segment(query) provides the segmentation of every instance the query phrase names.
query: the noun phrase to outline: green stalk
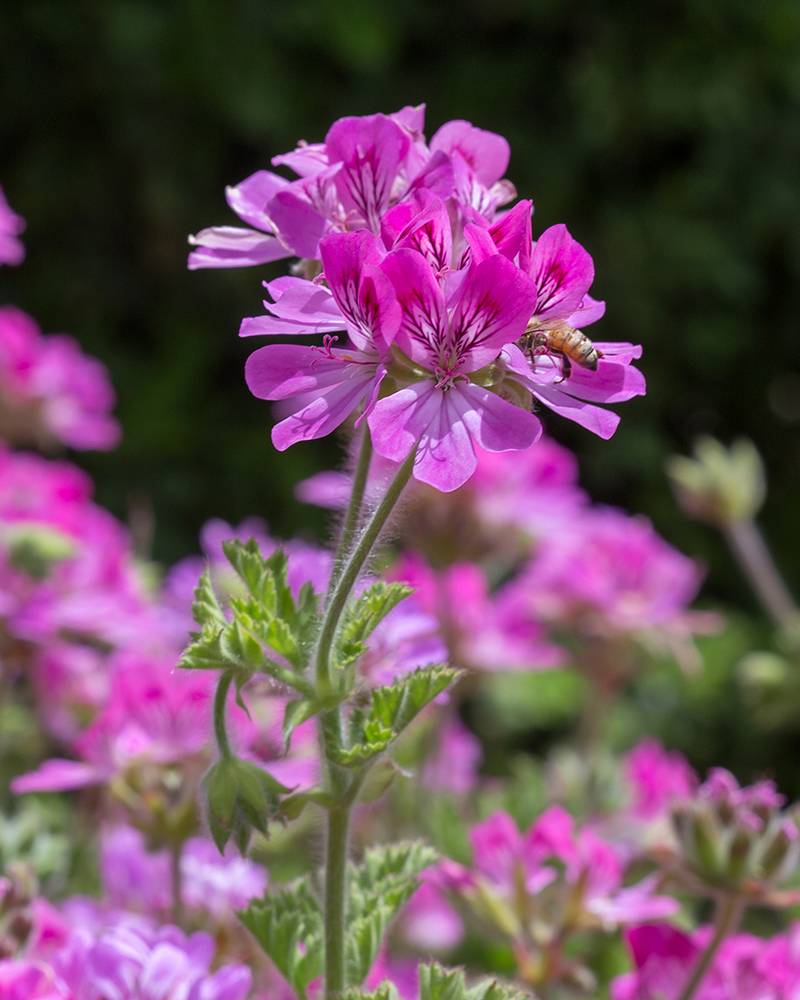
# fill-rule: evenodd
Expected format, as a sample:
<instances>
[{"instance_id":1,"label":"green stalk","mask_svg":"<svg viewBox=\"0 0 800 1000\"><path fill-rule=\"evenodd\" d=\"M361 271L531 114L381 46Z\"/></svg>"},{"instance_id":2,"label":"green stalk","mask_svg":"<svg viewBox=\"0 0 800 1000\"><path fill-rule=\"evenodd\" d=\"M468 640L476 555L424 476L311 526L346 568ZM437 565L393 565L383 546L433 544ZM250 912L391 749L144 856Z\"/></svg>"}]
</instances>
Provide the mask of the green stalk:
<instances>
[{"instance_id":1,"label":"green stalk","mask_svg":"<svg viewBox=\"0 0 800 1000\"><path fill-rule=\"evenodd\" d=\"M360 522L362 508L372 456L372 446L369 428L365 423L363 435L353 479L353 488L345 518L328 589L328 597L333 592L352 547L356 532Z\"/></svg>"},{"instance_id":2,"label":"green stalk","mask_svg":"<svg viewBox=\"0 0 800 1000\"><path fill-rule=\"evenodd\" d=\"M325 925L325 995L328 1000L347 989L346 950L346 884L349 818L360 780L325 759L326 784L340 804L328 811L326 848L324 917ZM368 447L363 443L355 482L361 481L361 499L351 503L340 548L342 567L328 598L317 648L316 663L316 678L318 697L330 693L333 688L330 663L330 653L341 615L370 553L386 524L412 473L416 448L404 461L377 508L361 533L351 554L347 553L347 530L354 532L357 527L369 463ZM321 724L324 733L338 745L344 744L341 711L337 708L323 714ZM326 741L324 735L320 742L324 751Z\"/></svg>"},{"instance_id":3,"label":"green stalk","mask_svg":"<svg viewBox=\"0 0 800 1000\"><path fill-rule=\"evenodd\" d=\"M213 724L216 741L221 759L230 759L232 753L227 733L226 722L226 711L227 697L232 679L232 673L225 673L220 676L214 699L213 712Z\"/></svg>"},{"instance_id":4,"label":"green stalk","mask_svg":"<svg viewBox=\"0 0 800 1000\"><path fill-rule=\"evenodd\" d=\"M369 555L412 473L416 450L415 448L403 462L374 513L360 535L358 542L342 571L326 607L317 648L316 668L317 693L320 698L332 693L330 669L330 654L336 629L348 598Z\"/></svg>"},{"instance_id":5,"label":"green stalk","mask_svg":"<svg viewBox=\"0 0 800 1000\"><path fill-rule=\"evenodd\" d=\"M726 937L736 931L741 920L745 907L744 901L739 896L729 896L718 903L715 924L715 933L707 946L681 994L678 1000L691 1000L706 975L719 948Z\"/></svg>"},{"instance_id":6,"label":"green stalk","mask_svg":"<svg viewBox=\"0 0 800 1000\"><path fill-rule=\"evenodd\" d=\"M329 810L326 852L325 931L325 996L330 998L344 991L347 986L346 963L346 882L349 822L351 805Z\"/></svg>"}]
</instances>

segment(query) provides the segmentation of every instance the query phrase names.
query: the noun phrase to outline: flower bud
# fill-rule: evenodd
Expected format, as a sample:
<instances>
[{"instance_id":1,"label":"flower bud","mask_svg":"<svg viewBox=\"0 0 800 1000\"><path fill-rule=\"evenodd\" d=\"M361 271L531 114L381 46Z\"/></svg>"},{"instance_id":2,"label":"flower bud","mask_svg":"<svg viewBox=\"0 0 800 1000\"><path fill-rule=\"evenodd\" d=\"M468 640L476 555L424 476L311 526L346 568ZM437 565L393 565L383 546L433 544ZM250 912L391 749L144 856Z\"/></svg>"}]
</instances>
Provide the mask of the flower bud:
<instances>
[{"instance_id":1,"label":"flower bud","mask_svg":"<svg viewBox=\"0 0 800 1000\"><path fill-rule=\"evenodd\" d=\"M728 450L714 438L706 436L695 442L694 459L675 455L667 461L667 472L680 505L689 516L712 524L718 527L724 527L734 522L753 519L764 501L766 488L763 465L756 447L748 439L738 439Z\"/></svg>"}]
</instances>

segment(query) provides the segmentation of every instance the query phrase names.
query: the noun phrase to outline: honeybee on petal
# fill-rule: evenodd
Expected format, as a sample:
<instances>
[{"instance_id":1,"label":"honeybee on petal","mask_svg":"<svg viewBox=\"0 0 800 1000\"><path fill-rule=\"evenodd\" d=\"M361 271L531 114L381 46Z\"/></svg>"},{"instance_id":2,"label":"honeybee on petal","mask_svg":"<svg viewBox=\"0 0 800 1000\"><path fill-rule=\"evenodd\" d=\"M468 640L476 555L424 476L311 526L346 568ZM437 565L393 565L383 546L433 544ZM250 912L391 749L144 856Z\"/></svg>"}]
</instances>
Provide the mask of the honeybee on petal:
<instances>
[{"instance_id":1,"label":"honeybee on petal","mask_svg":"<svg viewBox=\"0 0 800 1000\"><path fill-rule=\"evenodd\" d=\"M522 349L532 358L544 355L557 355L561 361L561 380L570 378L573 363L592 371L597 371L599 359L604 355L583 332L556 318L541 320L535 318L530 321L520 342Z\"/></svg>"}]
</instances>

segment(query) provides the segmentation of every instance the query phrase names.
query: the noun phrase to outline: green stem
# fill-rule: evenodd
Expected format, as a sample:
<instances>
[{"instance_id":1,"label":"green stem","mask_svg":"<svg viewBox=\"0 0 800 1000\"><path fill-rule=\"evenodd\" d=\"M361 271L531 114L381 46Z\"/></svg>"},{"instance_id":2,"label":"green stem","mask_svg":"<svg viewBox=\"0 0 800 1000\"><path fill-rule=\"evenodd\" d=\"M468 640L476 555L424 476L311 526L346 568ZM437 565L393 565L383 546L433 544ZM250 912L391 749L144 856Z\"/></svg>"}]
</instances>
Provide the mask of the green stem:
<instances>
[{"instance_id":1,"label":"green stem","mask_svg":"<svg viewBox=\"0 0 800 1000\"><path fill-rule=\"evenodd\" d=\"M332 593L338 581L352 547L356 532L359 525L372 456L372 445L369 427L365 424L354 475L352 492L345 518L328 590L328 596Z\"/></svg>"},{"instance_id":2,"label":"green stem","mask_svg":"<svg viewBox=\"0 0 800 1000\"><path fill-rule=\"evenodd\" d=\"M323 697L331 693L330 654L336 629L347 601L365 563L412 473L416 449L414 449L404 461L389 486L386 493L361 534L355 548L344 567L327 604L318 642L316 661L316 676L318 696Z\"/></svg>"},{"instance_id":3,"label":"green stem","mask_svg":"<svg viewBox=\"0 0 800 1000\"><path fill-rule=\"evenodd\" d=\"M175 843L170 848L170 861L172 896L172 920L175 925L182 928L184 916L182 894L182 878L181 865L182 843Z\"/></svg>"},{"instance_id":4,"label":"green stem","mask_svg":"<svg viewBox=\"0 0 800 1000\"><path fill-rule=\"evenodd\" d=\"M325 993L327 1000L345 990L347 986L345 936L346 922L346 883L347 853L350 806L331 809L328 814L328 825L326 853L325 924Z\"/></svg>"},{"instance_id":5,"label":"green stem","mask_svg":"<svg viewBox=\"0 0 800 1000\"><path fill-rule=\"evenodd\" d=\"M745 907L744 901L739 896L730 896L719 902L715 922L715 933L700 958L678 1000L691 1000L708 971L719 948L725 938L736 931L741 920Z\"/></svg>"},{"instance_id":6,"label":"green stem","mask_svg":"<svg viewBox=\"0 0 800 1000\"><path fill-rule=\"evenodd\" d=\"M225 673L220 676L214 699L213 717L214 732L220 756L224 759L229 759L232 755L226 727L226 711L227 697L232 679L231 673Z\"/></svg>"}]
</instances>

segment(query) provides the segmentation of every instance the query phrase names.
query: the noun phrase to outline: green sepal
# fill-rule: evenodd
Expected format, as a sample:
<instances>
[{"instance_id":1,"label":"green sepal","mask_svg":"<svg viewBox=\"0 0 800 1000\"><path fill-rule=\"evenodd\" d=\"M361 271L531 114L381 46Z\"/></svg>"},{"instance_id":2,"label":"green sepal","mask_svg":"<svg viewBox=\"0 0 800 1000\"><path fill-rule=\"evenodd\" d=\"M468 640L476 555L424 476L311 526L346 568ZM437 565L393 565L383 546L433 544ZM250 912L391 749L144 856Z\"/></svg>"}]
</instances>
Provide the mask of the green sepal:
<instances>
[{"instance_id":1,"label":"green sepal","mask_svg":"<svg viewBox=\"0 0 800 1000\"><path fill-rule=\"evenodd\" d=\"M201 786L210 831L219 851L223 852L228 840L232 837L242 853L246 850L253 827L266 835L268 827L268 819L278 812L280 795L291 791L266 771L254 764L235 757L226 757L216 762L203 778Z\"/></svg>"},{"instance_id":2,"label":"green sepal","mask_svg":"<svg viewBox=\"0 0 800 1000\"><path fill-rule=\"evenodd\" d=\"M266 894L261 900L253 900L246 909L238 912L238 916L250 931L301 1000L306 1000L307 986L324 972L324 933L321 907L309 884L308 879L299 879L280 890Z\"/></svg>"}]
</instances>

